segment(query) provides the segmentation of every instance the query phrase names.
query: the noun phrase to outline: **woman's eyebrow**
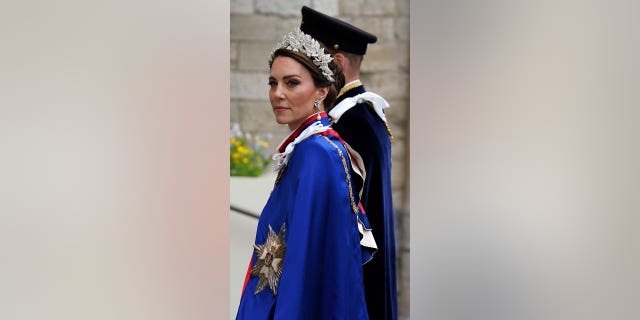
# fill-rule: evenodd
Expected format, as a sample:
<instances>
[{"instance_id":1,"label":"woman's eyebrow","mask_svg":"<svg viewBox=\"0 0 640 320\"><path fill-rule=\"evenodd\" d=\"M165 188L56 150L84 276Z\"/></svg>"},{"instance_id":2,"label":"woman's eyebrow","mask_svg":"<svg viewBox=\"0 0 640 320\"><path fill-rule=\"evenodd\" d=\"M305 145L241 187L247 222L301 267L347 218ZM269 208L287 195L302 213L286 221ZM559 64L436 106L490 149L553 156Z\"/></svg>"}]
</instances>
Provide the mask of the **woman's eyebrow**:
<instances>
[{"instance_id":1,"label":"woman's eyebrow","mask_svg":"<svg viewBox=\"0 0 640 320\"><path fill-rule=\"evenodd\" d=\"M301 78L301 76L297 74L290 74L292 75L287 75L283 76L283 78L281 79L286 80L292 78ZM269 80L275 80L277 79L273 76L269 76Z\"/></svg>"}]
</instances>

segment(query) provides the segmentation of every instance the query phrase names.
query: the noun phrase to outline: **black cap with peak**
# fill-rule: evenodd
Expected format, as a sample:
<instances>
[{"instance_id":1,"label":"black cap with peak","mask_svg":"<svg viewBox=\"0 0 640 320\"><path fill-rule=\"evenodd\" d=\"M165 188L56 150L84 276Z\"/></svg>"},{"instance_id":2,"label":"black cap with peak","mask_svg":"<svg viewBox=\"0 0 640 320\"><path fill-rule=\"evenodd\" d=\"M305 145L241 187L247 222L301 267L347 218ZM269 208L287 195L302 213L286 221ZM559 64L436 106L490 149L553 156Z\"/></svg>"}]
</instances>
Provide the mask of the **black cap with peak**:
<instances>
[{"instance_id":1,"label":"black cap with peak","mask_svg":"<svg viewBox=\"0 0 640 320\"><path fill-rule=\"evenodd\" d=\"M303 32L321 42L326 46L335 50L347 52L359 55L365 55L368 43L375 43L378 38L374 35L336 18L324 14L304 5L301 10L302 16L302 21L300 27Z\"/></svg>"}]
</instances>

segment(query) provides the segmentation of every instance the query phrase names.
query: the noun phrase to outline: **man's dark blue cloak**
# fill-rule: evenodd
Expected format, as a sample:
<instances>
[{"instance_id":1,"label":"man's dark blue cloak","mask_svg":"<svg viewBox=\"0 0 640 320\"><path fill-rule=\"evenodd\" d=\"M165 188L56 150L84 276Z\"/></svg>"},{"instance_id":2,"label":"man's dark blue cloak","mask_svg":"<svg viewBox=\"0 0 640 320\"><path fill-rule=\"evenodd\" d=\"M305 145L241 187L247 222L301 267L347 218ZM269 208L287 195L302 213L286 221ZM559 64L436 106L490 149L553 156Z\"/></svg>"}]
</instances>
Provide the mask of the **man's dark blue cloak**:
<instances>
[{"instance_id":1,"label":"man's dark blue cloak","mask_svg":"<svg viewBox=\"0 0 640 320\"><path fill-rule=\"evenodd\" d=\"M390 133L385 123L372 107L366 103L357 103L341 115L338 120L332 126L349 145L359 153L363 160L366 170L366 179L361 200L372 228L374 237L378 246L378 250L372 260L363 266L365 287L365 295L370 319L397 319L397 298L396 259L394 221L391 182L391 148ZM360 85L347 91L338 97L334 105L338 105L343 100L366 92L364 86Z\"/></svg>"}]
</instances>

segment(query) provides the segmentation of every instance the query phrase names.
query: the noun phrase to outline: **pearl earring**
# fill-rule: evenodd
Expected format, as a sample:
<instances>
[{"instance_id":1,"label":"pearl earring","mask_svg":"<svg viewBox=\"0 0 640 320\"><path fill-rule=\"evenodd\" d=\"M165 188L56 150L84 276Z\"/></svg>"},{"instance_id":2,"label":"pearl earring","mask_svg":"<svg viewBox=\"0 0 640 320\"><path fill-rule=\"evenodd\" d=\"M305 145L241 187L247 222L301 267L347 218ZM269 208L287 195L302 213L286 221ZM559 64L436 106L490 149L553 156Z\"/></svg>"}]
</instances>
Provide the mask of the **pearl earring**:
<instances>
[{"instance_id":1,"label":"pearl earring","mask_svg":"<svg viewBox=\"0 0 640 320\"><path fill-rule=\"evenodd\" d=\"M321 120L320 111L320 106L321 102L319 100L315 100L314 103L314 107L317 111L318 110L317 116L317 120L319 121Z\"/></svg>"}]
</instances>

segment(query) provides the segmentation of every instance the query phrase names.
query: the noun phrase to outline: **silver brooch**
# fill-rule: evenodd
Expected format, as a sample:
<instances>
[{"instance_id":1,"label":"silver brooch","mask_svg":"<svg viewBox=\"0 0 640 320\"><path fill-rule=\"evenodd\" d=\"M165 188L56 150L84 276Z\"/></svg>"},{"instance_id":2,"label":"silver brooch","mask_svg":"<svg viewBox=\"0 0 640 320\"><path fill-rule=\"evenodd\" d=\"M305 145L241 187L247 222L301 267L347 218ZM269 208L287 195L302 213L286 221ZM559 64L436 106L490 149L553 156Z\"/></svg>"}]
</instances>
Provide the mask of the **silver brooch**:
<instances>
[{"instance_id":1,"label":"silver brooch","mask_svg":"<svg viewBox=\"0 0 640 320\"><path fill-rule=\"evenodd\" d=\"M267 285L274 295L277 295L277 289L280 277L282 274L283 262L286 249L286 244L284 241L285 226L284 222L281 228L279 234L275 233L270 225L268 226L269 230L267 238L263 244L259 245L254 244L255 252L257 257L256 262L251 271L251 275L259 278L257 287L254 294L257 294L263 290Z\"/></svg>"}]
</instances>

